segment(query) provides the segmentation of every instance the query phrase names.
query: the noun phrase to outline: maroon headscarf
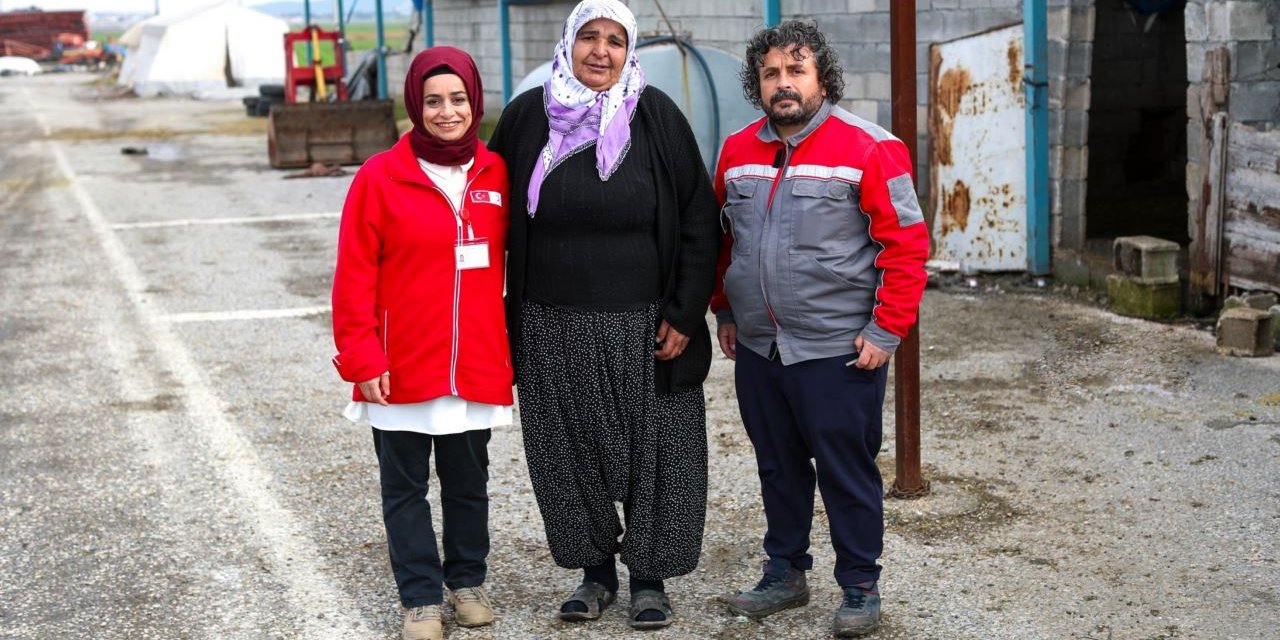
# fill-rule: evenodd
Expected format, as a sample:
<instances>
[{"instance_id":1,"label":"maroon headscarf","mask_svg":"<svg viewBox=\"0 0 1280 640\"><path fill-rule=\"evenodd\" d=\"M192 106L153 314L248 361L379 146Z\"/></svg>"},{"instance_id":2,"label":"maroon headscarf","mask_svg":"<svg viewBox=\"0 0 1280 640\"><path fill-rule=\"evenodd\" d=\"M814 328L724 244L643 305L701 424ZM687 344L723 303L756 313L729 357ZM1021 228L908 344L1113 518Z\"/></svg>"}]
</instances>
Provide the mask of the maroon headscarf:
<instances>
[{"instance_id":1,"label":"maroon headscarf","mask_svg":"<svg viewBox=\"0 0 1280 640\"><path fill-rule=\"evenodd\" d=\"M404 99L407 113L413 124L413 129L408 133L414 155L436 165L457 166L464 164L474 156L478 130L483 114L483 93L480 75L474 61L466 52L453 47L437 46L421 51L414 59L405 78ZM462 137L453 141L444 141L428 133L422 120L423 104L423 84L432 71L443 66L462 79L471 107L472 123Z\"/></svg>"}]
</instances>

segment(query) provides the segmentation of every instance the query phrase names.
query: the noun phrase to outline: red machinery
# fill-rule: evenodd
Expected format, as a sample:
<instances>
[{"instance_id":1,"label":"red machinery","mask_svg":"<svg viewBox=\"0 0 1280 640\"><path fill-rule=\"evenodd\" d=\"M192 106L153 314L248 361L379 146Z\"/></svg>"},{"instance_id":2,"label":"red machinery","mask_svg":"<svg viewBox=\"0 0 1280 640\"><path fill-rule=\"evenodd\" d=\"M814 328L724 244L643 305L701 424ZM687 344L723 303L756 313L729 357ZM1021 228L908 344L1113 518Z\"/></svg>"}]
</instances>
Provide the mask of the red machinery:
<instances>
[{"instance_id":1,"label":"red machinery","mask_svg":"<svg viewBox=\"0 0 1280 640\"><path fill-rule=\"evenodd\" d=\"M6 55L19 55L40 59L50 58L56 49L81 46L87 40L89 35L84 11L55 11L22 10L0 13L0 42Z\"/></svg>"},{"instance_id":2,"label":"red machinery","mask_svg":"<svg viewBox=\"0 0 1280 640\"><path fill-rule=\"evenodd\" d=\"M358 164L393 145L399 136L394 117L393 103L389 100L349 101L344 78L345 68L342 36L340 32L325 31L311 25L299 32L286 34L284 40L286 67L284 94L285 104L271 104L268 119L268 153L271 166L276 168L307 167L316 164ZM312 64L299 65L295 58L298 42L311 44ZM333 64L323 65L320 44L323 40L333 42ZM310 101L298 101L299 87L310 87ZM329 101L330 94L337 100Z\"/></svg>"},{"instance_id":3,"label":"red machinery","mask_svg":"<svg viewBox=\"0 0 1280 640\"><path fill-rule=\"evenodd\" d=\"M302 85L310 88L311 101L316 101L323 93L336 92L337 100L344 103L348 97L344 81L345 69L342 37L338 31L325 31L311 24L299 32L284 34L284 45L286 65L285 80L285 103L297 103L297 89ZM298 42L311 45L314 62L308 65L297 65L296 54ZM334 63L325 67L321 62L320 42L332 42Z\"/></svg>"}]
</instances>

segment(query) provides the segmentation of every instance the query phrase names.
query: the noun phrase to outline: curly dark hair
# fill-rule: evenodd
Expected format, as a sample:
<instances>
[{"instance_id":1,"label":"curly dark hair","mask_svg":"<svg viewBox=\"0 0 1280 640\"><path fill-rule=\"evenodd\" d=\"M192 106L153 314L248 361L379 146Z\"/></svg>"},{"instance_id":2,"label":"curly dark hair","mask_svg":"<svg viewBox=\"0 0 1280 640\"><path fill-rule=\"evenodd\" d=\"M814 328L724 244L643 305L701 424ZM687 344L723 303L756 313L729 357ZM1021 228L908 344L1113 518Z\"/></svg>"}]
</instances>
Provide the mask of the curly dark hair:
<instances>
[{"instance_id":1,"label":"curly dark hair","mask_svg":"<svg viewBox=\"0 0 1280 640\"><path fill-rule=\"evenodd\" d=\"M748 42L744 63L739 73L739 77L743 85L744 96L754 107L764 109L760 94L759 70L764 56L773 48L782 48L797 57L802 48L807 47L813 53L820 83L825 88L827 98L834 103L841 99L844 87L843 71L838 62L838 54L827 42L825 37L812 22L790 20L777 26L760 30Z\"/></svg>"}]
</instances>

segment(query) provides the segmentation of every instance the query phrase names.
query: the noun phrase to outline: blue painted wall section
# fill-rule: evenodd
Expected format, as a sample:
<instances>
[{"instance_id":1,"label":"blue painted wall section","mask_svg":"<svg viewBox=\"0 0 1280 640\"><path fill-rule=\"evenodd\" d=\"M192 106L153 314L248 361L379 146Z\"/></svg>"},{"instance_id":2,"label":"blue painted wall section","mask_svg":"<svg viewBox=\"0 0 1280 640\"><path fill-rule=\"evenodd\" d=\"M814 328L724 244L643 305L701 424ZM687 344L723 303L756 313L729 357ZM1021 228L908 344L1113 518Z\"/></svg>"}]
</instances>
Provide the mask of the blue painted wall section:
<instances>
[{"instance_id":1,"label":"blue painted wall section","mask_svg":"<svg viewBox=\"0 0 1280 640\"><path fill-rule=\"evenodd\" d=\"M1048 275L1051 269L1049 227L1050 220L1048 167L1049 163L1048 117L1047 0L1024 0L1024 88L1026 97L1027 239L1028 272L1033 275Z\"/></svg>"}]
</instances>

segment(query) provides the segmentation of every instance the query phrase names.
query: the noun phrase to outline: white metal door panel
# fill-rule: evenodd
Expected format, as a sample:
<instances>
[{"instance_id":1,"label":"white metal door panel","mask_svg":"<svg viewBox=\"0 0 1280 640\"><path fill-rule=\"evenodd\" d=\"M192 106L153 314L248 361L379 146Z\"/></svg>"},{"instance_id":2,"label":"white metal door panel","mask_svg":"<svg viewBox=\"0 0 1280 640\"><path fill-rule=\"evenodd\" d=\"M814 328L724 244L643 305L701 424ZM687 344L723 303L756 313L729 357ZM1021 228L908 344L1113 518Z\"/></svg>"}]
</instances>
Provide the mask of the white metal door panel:
<instances>
[{"instance_id":1,"label":"white metal door panel","mask_svg":"<svg viewBox=\"0 0 1280 640\"><path fill-rule=\"evenodd\" d=\"M930 198L933 217L934 259L957 264L965 271L1021 271L1027 269L1026 208L1025 99L1023 89L1023 28L1020 24L934 45L930 49L929 123L930 141Z\"/></svg>"}]
</instances>

